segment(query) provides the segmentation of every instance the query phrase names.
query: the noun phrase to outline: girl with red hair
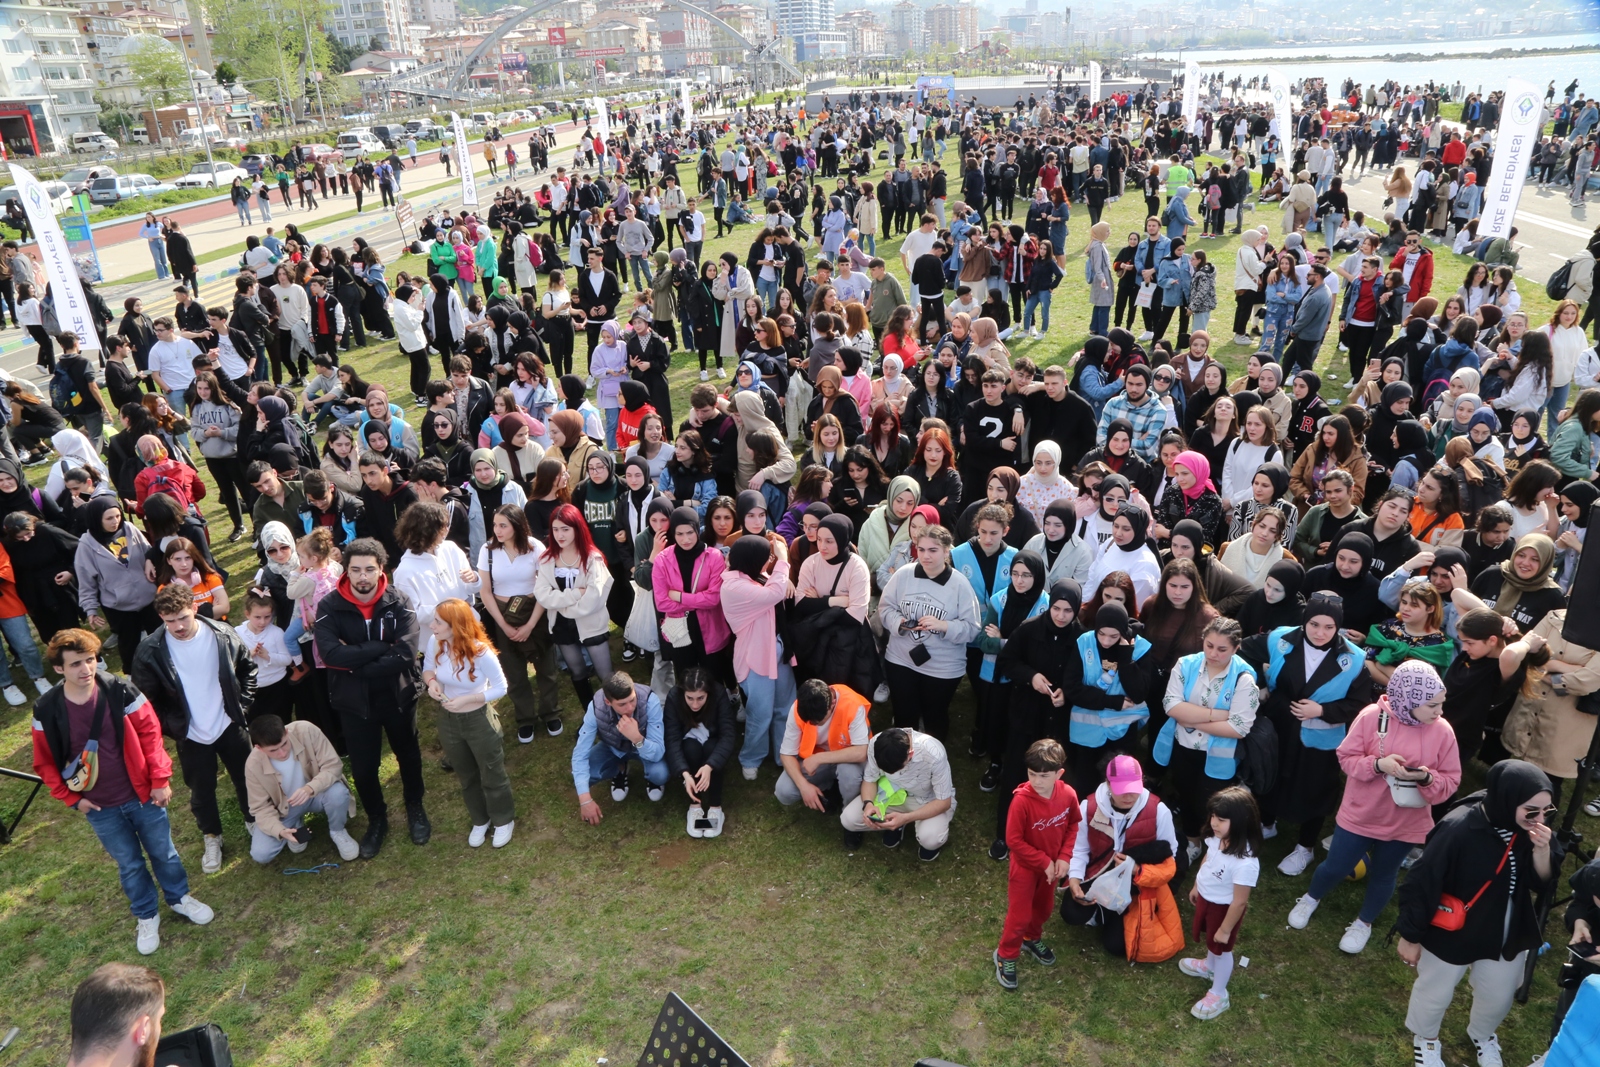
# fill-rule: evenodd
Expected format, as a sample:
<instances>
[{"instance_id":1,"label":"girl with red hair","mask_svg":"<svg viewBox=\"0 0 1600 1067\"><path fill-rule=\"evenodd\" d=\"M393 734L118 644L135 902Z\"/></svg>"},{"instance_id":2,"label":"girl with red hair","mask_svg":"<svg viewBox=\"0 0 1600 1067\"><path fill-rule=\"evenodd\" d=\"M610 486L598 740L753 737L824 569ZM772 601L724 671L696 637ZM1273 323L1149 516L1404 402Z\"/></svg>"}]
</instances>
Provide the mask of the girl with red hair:
<instances>
[{"instance_id":1,"label":"girl with red hair","mask_svg":"<svg viewBox=\"0 0 1600 1067\"><path fill-rule=\"evenodd\" d=\"M586 710L593 698L593 688L588 679L596 675L603 681L613 671L608 641L609 617L607 600L613 580L604 558L596 546L579 510L573 504L562 504L550 516L550 538L540 558L535 576L535 600L545 611L552 640L566 664L575 690ZM584 660L587 649L592 668Z\"/></svg>"},{"instance_id":2,"label":"girl with red hair","mask_svg":"<svg viewBox=\"0 0 1600 1067\"><path fill-rule=\"evenodd\" d=\"M514 827L515 810L504 758L499 719L491 704L508 693L507 681L493 647L472 608L462 599L450 598L439 602L428 625L430 634L424 654L422 680L429 694L438 704L437 726L440 743L458 778L472 825L468 840L469 847L481 847L493 827L493 847L500 848L509 843Z\"/></svg>"},{"instance_id":3,"label":"girl with red hair","mask_svg":"<svg viewBox=\"0 0 1600 1067\"><path fill-rule=\"evenodd\" d=\"M923 431L919 437L913 461L906 471L921 487L921 502L935 506L940 513L940 524L952 530L961 512L962 498L962 479L955 467L955 452L948 430L935 425Z\"/></svg>"}]
</instances>

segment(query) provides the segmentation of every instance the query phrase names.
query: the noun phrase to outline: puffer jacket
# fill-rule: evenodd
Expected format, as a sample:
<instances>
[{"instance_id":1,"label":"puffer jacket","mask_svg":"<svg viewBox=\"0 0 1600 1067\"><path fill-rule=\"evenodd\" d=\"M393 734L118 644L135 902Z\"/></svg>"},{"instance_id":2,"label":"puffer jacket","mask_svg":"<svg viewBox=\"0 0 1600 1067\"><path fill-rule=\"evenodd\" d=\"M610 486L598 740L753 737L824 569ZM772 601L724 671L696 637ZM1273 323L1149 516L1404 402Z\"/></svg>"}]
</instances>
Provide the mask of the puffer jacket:
<instances>
[{"instance_id":1,"label":"puffer jacket","mask_svg":"<svg viewBox=\"0 0 1600 1067\"><path fill-rule=\"evenodd\" d=\"M1133 902L1123 914L1125 948L1128 962L1156 963L1168 960L1185 949L1185 937L1177 903L1169 885L1176 875L1176 861L1170 855L1160 862L1139 864L1133 879L1135 890Z\"/></svg>"}]
</instances>

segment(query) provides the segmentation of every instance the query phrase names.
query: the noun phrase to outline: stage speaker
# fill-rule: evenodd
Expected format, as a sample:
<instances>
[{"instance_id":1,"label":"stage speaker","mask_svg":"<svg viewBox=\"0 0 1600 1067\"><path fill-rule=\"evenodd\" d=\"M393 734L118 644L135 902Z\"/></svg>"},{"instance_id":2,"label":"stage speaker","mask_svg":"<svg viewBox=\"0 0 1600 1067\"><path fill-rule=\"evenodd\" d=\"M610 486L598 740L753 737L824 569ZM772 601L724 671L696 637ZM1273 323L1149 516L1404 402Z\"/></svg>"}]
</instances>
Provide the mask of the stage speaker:
<instances>
[{"instance_id":1,"label":"stage speaker","mask_svg":"<svg viewBox=\"0 0 1600 1067\"><path fill-rule=\"evenodd\" d=\"M688 1007L676 993L669 993L659 1013L648 1042L638 1061L638 1067L749 1067L748 1062L736 1052L692 1009Z\"/></svg>"},{"instance_id":2,"label":"stage speaker","mask_svg":"<svg viewBox=\"0 0 1600 1067\"><path fill-rule=\"evenodd\" d=\"M1590 649L1600 649L1600 536L1593 545L1585 541L1568 598L1568 608L1562 633L1564 639ZM1600 500L1590 508L1590 529L1600 518Z\"/></svg>"}]
</instances>

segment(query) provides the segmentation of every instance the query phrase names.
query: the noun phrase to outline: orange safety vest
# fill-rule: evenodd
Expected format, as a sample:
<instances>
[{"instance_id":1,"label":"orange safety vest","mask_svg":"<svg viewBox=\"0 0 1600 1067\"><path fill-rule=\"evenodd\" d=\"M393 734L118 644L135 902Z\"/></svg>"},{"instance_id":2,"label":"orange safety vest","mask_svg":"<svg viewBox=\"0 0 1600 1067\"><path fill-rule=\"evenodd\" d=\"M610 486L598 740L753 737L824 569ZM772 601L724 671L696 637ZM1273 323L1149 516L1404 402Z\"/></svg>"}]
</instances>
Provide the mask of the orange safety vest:
<instances>
[{"instance_id":1,"label":"orange safety vest","mask_svg":"<svg viewBox=\"0 0 1600 1067\"><path fill-rule=\"evenodd\" d=\"M840 684L830 685L836 696L835 707L829 724L828 735L829 751L839 751L851 746L849 729L858 713L866 714L870 708L870 702L847 686ZM817 745L817 726L799 718L796 705L791 708L791 716L800 733L799 752L801 759L808 758L815 753Z\"/></svg>"}]
</instances>

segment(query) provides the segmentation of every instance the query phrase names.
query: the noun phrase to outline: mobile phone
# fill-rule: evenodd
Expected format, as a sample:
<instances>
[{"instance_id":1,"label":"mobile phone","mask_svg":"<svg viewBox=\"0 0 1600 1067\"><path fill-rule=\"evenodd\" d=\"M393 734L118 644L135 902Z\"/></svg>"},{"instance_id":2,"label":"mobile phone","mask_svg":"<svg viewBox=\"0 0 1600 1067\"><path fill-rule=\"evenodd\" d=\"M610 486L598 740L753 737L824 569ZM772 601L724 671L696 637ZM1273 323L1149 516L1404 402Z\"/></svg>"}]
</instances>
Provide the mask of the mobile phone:
<instances>
[{"instance_id":1,"label":"mobile phone","mask_svg":"<svg viewBox=\"0 0 1600 1067\"><path fill-rule=\"evenodd\" d=\"M310 840L312 832L309 828L304 826L293 829L293 835L297 843L306 843Z\"/></svg>"},{"instance_id":2,"label":"mobile phone","mask_svg":"<svg viewBox=\"0 0 1600 1067\"><path fill-rule=\"evenodd\" d=\"M1419 766L1405 765L1404 769L1409 773L1417 773L1421 772L1425 769Z\"/></svg>"},{"instance_id":3,"label":"mobile phone","mask_svg":"<svg viewBox=\"0 0 1600 1067\"><path fill-rule=\"evenodd\" d=\"M884 817L882 813L876 811L871 815L869 817L869 821L876 823L880 823L884 822Z\"/></svg>"},{"instance_id":4,"label":"mobile phone","mask_svg":"<svg viewBox=\"0 0 1600 1067\"><path fill-rule=\"evenodd\" d=\"M711 829L713 825L712 819L704 818L697 818L694 823L695 828L703 830Z\"/></svg>"}]
</instances>

